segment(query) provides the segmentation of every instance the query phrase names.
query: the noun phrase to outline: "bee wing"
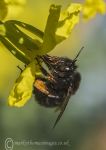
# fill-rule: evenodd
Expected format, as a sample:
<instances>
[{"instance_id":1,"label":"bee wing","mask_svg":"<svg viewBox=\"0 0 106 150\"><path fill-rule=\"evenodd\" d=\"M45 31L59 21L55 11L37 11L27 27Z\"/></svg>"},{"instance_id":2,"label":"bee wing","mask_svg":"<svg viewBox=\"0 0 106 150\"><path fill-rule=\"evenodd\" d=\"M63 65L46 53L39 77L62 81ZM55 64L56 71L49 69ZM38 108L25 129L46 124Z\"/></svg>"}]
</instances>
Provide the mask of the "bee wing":
<instances>
[{"instance_id":1,"label":"bee wing","mask_svg":"<svg viewBox=\"0 0 106 150\"><path fill-rule=\"evenodd\" d=\"M53 128L53 130L61 118L64 112L70 98L72 92L72 88L70 87L68 90L66 98L63 103L61 107L61 110L54 124Z\"/></svg>"}]
</instances>

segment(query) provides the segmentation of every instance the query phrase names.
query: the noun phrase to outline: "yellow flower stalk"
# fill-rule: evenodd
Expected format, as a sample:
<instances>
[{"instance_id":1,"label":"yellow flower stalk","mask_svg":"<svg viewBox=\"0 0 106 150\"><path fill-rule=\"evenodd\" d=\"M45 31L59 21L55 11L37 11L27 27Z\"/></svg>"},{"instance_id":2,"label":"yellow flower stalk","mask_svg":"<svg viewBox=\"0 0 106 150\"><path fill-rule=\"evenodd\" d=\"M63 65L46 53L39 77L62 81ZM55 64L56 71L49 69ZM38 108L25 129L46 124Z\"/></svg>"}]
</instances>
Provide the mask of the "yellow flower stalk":
<instances>
[{"instance_id":1,"label":"yellow flower stalk","mask_svg":"<svg viewBox=\"0 0 106 150\"><path fill-rule=\"evenodd\" d=\"M40 46L38 50L35 51L35 57L36 59L37 55L43 55L49 52L59 43L66 39L70 34L75 25L79 22L79 14L81 9L81 5L79 4L72 4L63 12L61 12L61 6L59 6L51 5L50 9L50 13L48 17L47 23L45 29L43 38L43 41ZM32 60L19 77L16 81L11 92L10 91L9 100L9 105L12 106L20 107L24 106L27 101L31 98L33 89L33 85L37 75L41 73L39 69L39 67L36 63L35 59L32 59ZM32 48L32 52L34 51Z\"/></svg>"},{"instance_id":2,"label":"yellow flower stalk","mask_svg":"<svg viewBox=\"0 0 106 150\"><path fill-rule=\"evenodd\" d=\"M94 17L96 17L94 16L98 13L102 14L102 15L106 13L106 4L104 0L85 0L85 1L83 5L82 14L83 12L83 18L86 20L88 20Z\"/></svg>"}]
</instances>

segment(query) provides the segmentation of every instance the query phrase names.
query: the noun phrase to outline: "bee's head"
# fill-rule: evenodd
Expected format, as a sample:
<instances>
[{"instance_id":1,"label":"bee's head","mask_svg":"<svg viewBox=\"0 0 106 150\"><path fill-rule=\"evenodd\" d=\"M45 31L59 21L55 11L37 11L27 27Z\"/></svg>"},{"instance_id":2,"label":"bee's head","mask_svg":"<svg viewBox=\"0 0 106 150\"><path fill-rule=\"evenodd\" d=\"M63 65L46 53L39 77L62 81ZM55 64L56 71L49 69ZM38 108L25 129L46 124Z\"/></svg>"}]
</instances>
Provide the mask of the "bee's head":
<instances>
[{"instance_id":1,"label":"bee's head","mask_svg":"<svg viewBox=\"0 0 106 150\"><path fill-rule=\"evenodd\" d=\"M60 71L61 72L69 72L73 70L74 66L72 65L74 65L72 60L68 58L61 57L61 58L57 66L56 65L56 70Z\"/></svg>"},{"instance_id":2,"label":"bee's head","mask_svg":"<svg viewBox=\"0 0 106 150\"><path fill-rule=\"evenodd\" d=\"M61 72L68 72L66 73L70 72L73 72L77 67L75 63L76 63L77 59L81 52L84 47L82 47L75 58L73 59L75 60L68 59L70 58L60 57L60 60L57 66L56 67L57 70Z\"/></svg>"},{"instance_id":3,"label":"bee's head","mask_svg":"<svg viewBox=\"0 0 106 150\"><path fill-rule=\"evenodd\" d=\"M66 57L61 57L53 56L45 55L41 57L40 57L43 61L48 67L50 71L53 75L56 75L62 77L66 77L71 75L69 74L71 74L75 71L77 67L75 63L76 63L77 59L83 48L84 47L82 47L75 58L73 60Z\"/></svg>"}]
</instances>

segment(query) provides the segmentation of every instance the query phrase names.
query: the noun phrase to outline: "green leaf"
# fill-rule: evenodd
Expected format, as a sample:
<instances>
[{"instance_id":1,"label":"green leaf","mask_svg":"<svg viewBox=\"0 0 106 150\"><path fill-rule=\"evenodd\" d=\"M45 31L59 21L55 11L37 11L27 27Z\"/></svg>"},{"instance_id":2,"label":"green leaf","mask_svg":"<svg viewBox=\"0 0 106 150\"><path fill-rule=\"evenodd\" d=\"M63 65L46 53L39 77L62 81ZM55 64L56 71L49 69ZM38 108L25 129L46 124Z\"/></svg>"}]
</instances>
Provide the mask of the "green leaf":
<instances>
[{"instance_id":1,"label":"green leaf","mask_svg":"<svg viewBox=\"0 0 106 150\"><path fill-rule=\"evenodd\" d=\"M26 55L30 56L30 57L32 60L34 56L36 51L34 51L39 49L39 47L34 40L19 29L18 28L15 24L10 21L8 21L4 23L4 25L6 29L6 36L8 39L10 41L19 49L25 53L26 53ZM23 43L20 44L20 39L22 39L23 37Z\"/></svg>"},{"instance_id":2,"label":"green leaf","mask_svg":"<svg viewBox=\"0 0 106 150\"><path fill-rule=\"evenodd\" d=\"M37 28L32 26L33 25L30 25L26 23L20 22L22 21L12 20L7 21L10 22L12 24L17 25L23 28L24 28L37 36L42 39L43 39L44 33L45 32L43 32Z\"/></svg>"},{"instance_id":3,"label":"green leaf","mask_svg":"<svg viewBox=\"0 0 106 150\"><path fill-rule=\"evenodd\" d=\"M41 42L35 39L33 39L19 29L16 25L16 23L18 23L20 24L20 22L14 21L9 20L11 21L6 21L5 23L1 22L0 27L0 36L1 34L0 40L14 56L23 62L27 64L29 63L27 62L30 62L35 59L36 53L38 50L39 52L39 48L41 44ZM30 28L30 31L36 33L40 36L43 36L43 32L34 27L33 26L33 29L31 25L27 25L23 23L23 25L21 22L21 25L25 27L25 25L28 29L29 30Z\"/></svg>"},{"instance_id":4,"label":"green leaf","mask_svg":"<svg viewBox=\"0 0 106 150\"><path fill-rule=\"evenodd\" d=\"M29 64L31 60L30 61L30 57L26 56L27 55L18 49L13 45L12 44L12 43L8 41L5 37L0 35L0 40L5 46L12 54L13 55L18 59L24 63L27 64Z\"/></svg>"}]
</instances>

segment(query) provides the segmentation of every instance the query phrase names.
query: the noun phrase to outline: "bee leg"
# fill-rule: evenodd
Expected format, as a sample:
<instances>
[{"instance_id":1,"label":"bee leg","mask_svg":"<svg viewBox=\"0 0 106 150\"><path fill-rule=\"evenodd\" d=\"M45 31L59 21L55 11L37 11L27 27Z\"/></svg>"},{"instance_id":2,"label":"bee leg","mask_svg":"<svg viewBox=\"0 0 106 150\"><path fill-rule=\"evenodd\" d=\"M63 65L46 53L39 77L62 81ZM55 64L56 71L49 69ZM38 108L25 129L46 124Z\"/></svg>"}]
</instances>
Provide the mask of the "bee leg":
<instances>
[{"instance_id":1,"label":"bee leg","mask_svg":"<svg viewBox=\"0 0 106 150\"><path fill-rule=\"evenodd\" d=\"M17 67L20 71L22 74L23 70L19 65L18 65Z\"/></svg>"},{"instance_id":2,"label":"bee leg","mask_svg":"<svg viewBox=\"0 0 106 150\"><path fill-rule=\"evenodd\" d=\"M52 64L49 64L51 63L47 61L45 57L46 56L40 58L42 58L42 59L45 63L50 71L54 72L58 74L58 72L53 68Z\"/></svg>"},{"instance_id":3,"label":"bee leg","mask_svg":"<svg viewBox=\"0 0 106 150\"><path fill-rule=\"evenodd\" d=\"M47 71L41 64L38 58L35 59L37 60L39 67L40 65L40 68L42 72L46 77L50 77L53 78L51 74L47 72Z\"/></svg>"},{"instance_id":4,"label":"bee leg","mask_svg":"<svg viewBox=\"0 0 106 150\"><path fill-rule=\"evenodd\" d=\"M59 99L59 96L49 94L48 97L50 98Z\"/></svg>"},{"instance_id":5,"label":"bee leg","mask_svg":"<svg viewBox=\"0 0 106 150\"><path fill-rule=\"evenodd\" d=\"M28 67L26 66L28 65L24 64L24 68Z\"/></svg>"},{"instance_id":6,"label":"bee leg","mask_svg":"<svg viewBox=\"0 0 106 150\"><path fill-rule=\"evenodd\" d=\"M44 68L41 64L39 59L37 57L36 59L38 64L40 68L40 69L45 76L47 76L49 74Z\"/></svg>"}]
</instances>

